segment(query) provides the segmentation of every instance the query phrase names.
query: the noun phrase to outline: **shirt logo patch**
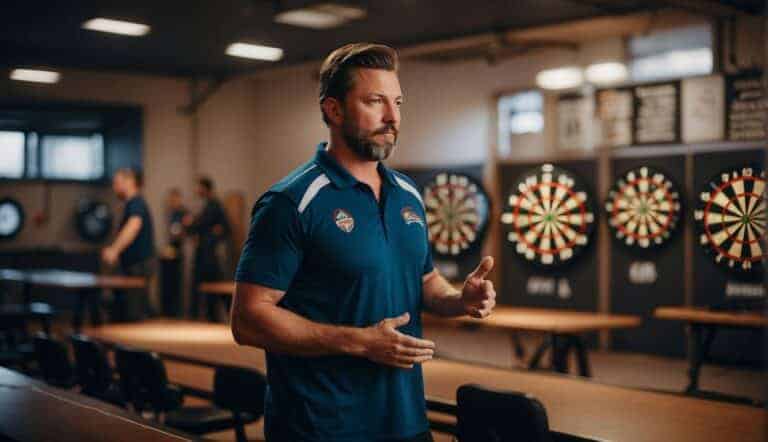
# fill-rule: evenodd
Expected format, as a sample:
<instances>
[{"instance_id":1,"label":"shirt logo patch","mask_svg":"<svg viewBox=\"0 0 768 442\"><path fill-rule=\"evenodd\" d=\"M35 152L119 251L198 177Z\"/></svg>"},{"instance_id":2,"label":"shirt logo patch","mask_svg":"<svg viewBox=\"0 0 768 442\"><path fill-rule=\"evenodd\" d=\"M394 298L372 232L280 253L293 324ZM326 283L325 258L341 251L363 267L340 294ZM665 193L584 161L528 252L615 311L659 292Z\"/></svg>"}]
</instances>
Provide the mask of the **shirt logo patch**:
<instances>
[{"instance_id":1,"label":"shirt logo patch","mask_svg":"<svg viewBox=\"0 0 768 442\"><path fill-rule=\"evenodd\" d=\"M354 228L354 219L348 212L343 209L336 209L333 214L334 220L336 224L339 229L346 233L350 233Z\"/></svg>"},{"instance_id":2,"label":"shirt logo patch","mask_svg":"<svg viewBox=\"0 0 768 442\"><path fill-rule=\"evenodd\" d=\"M424 227L424 222L420 215L410 206L406 206L401 210L401 214L404 220L407 225L414 223L416 223Z\"/></svg>"}]
</instances>

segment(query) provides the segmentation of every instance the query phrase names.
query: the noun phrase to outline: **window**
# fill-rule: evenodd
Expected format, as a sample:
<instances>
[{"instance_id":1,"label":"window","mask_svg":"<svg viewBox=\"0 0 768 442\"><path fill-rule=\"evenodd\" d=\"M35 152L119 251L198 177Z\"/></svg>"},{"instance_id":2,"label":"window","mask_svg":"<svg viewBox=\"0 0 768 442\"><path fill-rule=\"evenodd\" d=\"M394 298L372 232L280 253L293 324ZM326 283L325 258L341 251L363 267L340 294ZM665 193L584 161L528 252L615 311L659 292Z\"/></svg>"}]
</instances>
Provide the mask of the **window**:
<instances>
[{"instance_id":1,"label":"window","mask_svg":"<svg viewBox=\"0 0 768 442\"><path fill-rule=\"evenodd\" d=\"M77 135L41 135L40 140L40 149L42 172L42 178L53 179L98 180L104 176L104 148L102 135L97 134L87 136Z\"/></svg>"},{"instance_id":2,"label":"window","mask_svg":"<svg viewBox=\"0 0 768 442\"><path fill-rule=\"evenodd\" d=\"M498 102L499 128L499 155L504 156L511 154L511 137L529 134L541 134L544 127L543 104L543 97L540 91L531 90L501 97Z\"/></svg>"},{"instance_id":3,"label":"window","mask_svg":"<svg viewBox=\"0 0 768 442\"><path fill-rule=\"evenodd\" d=\"M26 138L24 132L10 131L0 131L0 178L21 178L24 176L25 160L25 148Z\"/></svg>"},{"instance_id":4,"label":"window","mask_svg":"<svg viewBox=\"0 0 768 442\"><path fill-rule=\"evenodd\" d=\"M633 81L642 82L711 74L713 69L712 33L710 25L699 25L658 32L643 36L632 37L629 41L629 52L631 59L630 74Z\"/></svg>"}]
</instances>

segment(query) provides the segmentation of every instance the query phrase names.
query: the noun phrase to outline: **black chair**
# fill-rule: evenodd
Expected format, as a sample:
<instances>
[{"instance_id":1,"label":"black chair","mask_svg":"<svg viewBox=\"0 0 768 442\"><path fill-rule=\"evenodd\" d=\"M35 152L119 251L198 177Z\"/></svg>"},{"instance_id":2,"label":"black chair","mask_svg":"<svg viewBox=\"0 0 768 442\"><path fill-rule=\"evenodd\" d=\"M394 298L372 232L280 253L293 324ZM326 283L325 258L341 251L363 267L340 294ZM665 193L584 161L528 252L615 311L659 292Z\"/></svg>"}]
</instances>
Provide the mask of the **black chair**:
<instances>
[{"instance_id":1,"label":"black chair","mask_svg":"<svg viewBox=\"0 0 768 442\"><path fill-rule=\"evenodd\" d=\"M78 334L70 336L74 351L77 382L82 386L81 393L119 406L125 405L119 386L115 381L113 370L108 361L106 353L102 346L83 335Z\"/></svg>"},{"instance_id":2,"label":"black chair","mask_svg":"<svg viewBox=\"0 0 768 442\"><path fill-rule=\"evenodd\" d=\"M156 420L160 420L163 413L179 407L184 399L180 388L169 383L163 362L156 353L124 347L116 347L115 352L116 365L120 380L120 387L124 400L131 405L136 412L140 414L146 411L152 412Z\"/></svg>"},{"instance_id":3,"label":"black chair","mask_svg":"<svg viewBox=\"0 0 768 442\"><path fill-rule=\"evenodd\" d=\"M457 391L457 438L459 442L554 442L548 426L547 414L544 407L538 400L531 396L523 393L490 390L476 385L462 385Z\"/></svg>"},{"instance_id":4,"label":"black chair","mask_svg":"<svg viewBox=\"0 0 768 442\"><path fill-rule=\"evenodd\" d=\"M42 377L47 384L63 388L70 388L76 385L76 380L72 363L69 357L68 347L63 343L43 333L39 333L34 336L33 341L35 358Z\"/></svg>"},{"instance_id":5,"label":"black chair","mask_svg":"<svg viewBox=\"0 0 768 442\"><path fill-rule=\"evenodd\" d=\"M184 407L171 411L166 414L165 424L191 434L199 435L234 428L238 442L247 442L244 425L257 421L264 414L264 396L267 383L265 377L257 371L235 367L218 367L215 372L213 402L215 406L203 407Z\"/></svg>"}]
</instances>

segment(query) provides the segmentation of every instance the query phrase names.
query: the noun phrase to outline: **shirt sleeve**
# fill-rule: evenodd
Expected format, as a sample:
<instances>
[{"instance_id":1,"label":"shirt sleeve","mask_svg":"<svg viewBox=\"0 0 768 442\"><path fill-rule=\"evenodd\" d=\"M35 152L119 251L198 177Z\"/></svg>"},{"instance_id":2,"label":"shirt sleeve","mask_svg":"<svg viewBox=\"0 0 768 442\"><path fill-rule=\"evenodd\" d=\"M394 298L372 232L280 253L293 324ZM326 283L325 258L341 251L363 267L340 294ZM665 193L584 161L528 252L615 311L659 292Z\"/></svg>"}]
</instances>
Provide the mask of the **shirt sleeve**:
<instances>
[{"instance_id":1,"label":"shirt sleeve","mask_svg":"<svg viewBox=\"0 0 768 442\"><path fill-rule=\"evenodd\" d=\"M241 254L235 275L236 281L257 284L284 291L288 289L299 267L303 257L302 239L303 235L298 212L294 204L286 197L279 194L267 194L258 201L253 209L250 230Z\"/></svg>"},{"instance_id":2,"label":"shirt sleeve","mask_svg":"<svg viewBox=\"0 0 768 442\"><path fill-rule=\"evenodd\" d=\"M125 219L128 219L133 216L139 216L143 221L146 219L148 211L146 205L143 201L137 199L129 202L125 208Z\"/></svg>"}]
</instances>

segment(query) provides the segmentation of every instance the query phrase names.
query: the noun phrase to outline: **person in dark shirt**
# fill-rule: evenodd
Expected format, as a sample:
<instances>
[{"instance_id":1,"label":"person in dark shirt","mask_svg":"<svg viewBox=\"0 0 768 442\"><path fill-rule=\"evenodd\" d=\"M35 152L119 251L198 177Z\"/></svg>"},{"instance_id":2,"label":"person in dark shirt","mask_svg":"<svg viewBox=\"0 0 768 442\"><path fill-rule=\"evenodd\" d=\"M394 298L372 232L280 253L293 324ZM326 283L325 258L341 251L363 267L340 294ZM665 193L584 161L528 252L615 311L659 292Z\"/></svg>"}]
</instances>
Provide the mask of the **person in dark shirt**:
<instances>
[{"instance_id":1,"label":"person in dark shirt","mask_svg":"<svg viewBox=\"0 0 768 442\"><path fill-rule=\"evenodd\" d=\"M188 212L183 203L181 191L177 188L172 188L168 194L167 207L167 215L169 244L177 254L181 252L184 235L184 228L183 221Z\"/></svg>"},{"instance_id":2,"label":"person in dark shirt","mask_svg":"<svg viewBox=\"0 0 768 442\"><path fill-rule=\"evenodd\" d=\"M192 297L189 308L189 313L192 318L198 318L200 314L200 305L205 299L206 305L206 316L209 321L215 321L219 295L206 295L199 291L198 287L201 282L221 280L222 276L222 267L217 254L217 247L226 241L230 228L224 209L214 194L214 185L212 180L206 177L202 177L198 179L197 194L203 201L203 209L194 217L188 215L184 218L187 234L196 235L196 243L193 270L193 278Z\"/></svg>"},{"instance_id":3,"label":"person in dark shirt","mask_svg":"<svg viewBox=\"0 0 768 442\"><path fill-rule=\"evenodd\" d=\"M136 169L124 168L117 171L113 178L113 190L120 200L125 202L123 215L116 238L111 244L103 249L101 255L104 262L112 267L119 263L118 268L121 274L128 276L142 276L150 279L154 274L155 260L155 249L153 225L150 210L141 193L142 181L142 173ZM152 314L151 298L153 294L151 282L148 287L146 296L128 296L122 291L115 291L115 303L112 314L114 320L133 320L140 319L143 313Z\"/></svg>"}]
</instances>

